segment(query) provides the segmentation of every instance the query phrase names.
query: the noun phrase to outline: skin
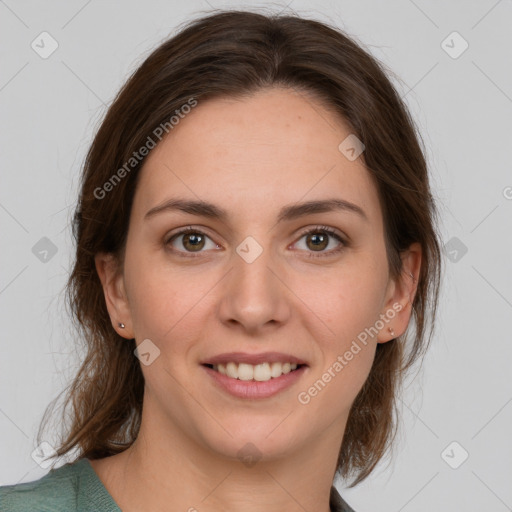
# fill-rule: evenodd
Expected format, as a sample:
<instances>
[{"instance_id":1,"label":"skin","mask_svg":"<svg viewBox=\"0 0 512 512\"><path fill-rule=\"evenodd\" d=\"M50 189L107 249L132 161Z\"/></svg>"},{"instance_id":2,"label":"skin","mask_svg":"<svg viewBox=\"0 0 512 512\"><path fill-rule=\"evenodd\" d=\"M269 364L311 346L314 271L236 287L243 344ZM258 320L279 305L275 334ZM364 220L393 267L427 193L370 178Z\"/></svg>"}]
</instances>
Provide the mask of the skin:
<instances>
[{"instance_id":1,"label":"skin","mask_svg":"<svg viewBox=\"0 0 512 512\"><path fill-rule=\"evenodd\" d=\"M160 356L142 370L146 381L141 431L133 446L121 454L91 462L100 479L124 512L145 510L256 511L329 511L329 493L350 407L368 376L377 346L403 333L408 324L421 262L421 249L416 243L402 254L404 273L395 281L389 273L385 248L383 219L376 189L360 158L350 162L337 147L351 132L347 124L311 97L286 88L271 88L242 99L215 99L198 104L149 155L143 167L131 212L124 264L120 265L110 254L97 254L96 263L114 329L126 339L150 340L160 349ZM216 388L200 362L211 356L231 351L292 353L310 365L297 383L272 398L255 400L236 398ZM297 400L298 393L309 389L363 331L392 309L398 303L402 308L332 380L306 406ZM277 211L287 204L337 197L351 202L364 210L367 220L350 211L331 211L277 223ZM208 201L229 211L227 222L169 210L145 220L145 213L172 197ZM332 228L349 242L340 253L331 252L342 244L333 237L318 250L303 230L324 225ZM190 224L208 236L198 252L179 235L170 243L169 238ZM250 235L264 250L251 264L238 255L236 247ZM237 452L249 442L255 445L262 458L250 467L242 463Z\"/></svg>"}]
</instances>

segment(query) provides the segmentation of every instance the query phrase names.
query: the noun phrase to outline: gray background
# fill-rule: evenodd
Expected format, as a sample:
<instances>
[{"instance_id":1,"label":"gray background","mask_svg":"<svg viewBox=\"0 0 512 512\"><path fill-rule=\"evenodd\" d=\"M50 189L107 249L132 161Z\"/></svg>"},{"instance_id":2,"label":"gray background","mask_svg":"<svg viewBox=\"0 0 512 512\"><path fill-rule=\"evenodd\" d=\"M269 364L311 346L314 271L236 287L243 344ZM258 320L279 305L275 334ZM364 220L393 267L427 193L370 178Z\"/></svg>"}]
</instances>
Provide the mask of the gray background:
<instances>
[{"instance_id":1,"label":"gray background","mask_svg":"<svg viewBox=\"0 0 512 512\"><path fill-rule=\"evenodd\" d=\"M48 2L0 0L1 69L0 73L1 153L0 223L2 236L0 290L2 355L0 361L0 485L36 480L49 471L32 460L36 431L46 405L64 388L76 371L78 353L61 296L71 261L70 219L76 196L79 170L95 129L122 83L156 45L171 34L179 24L213 7L220 8L267 6L333 22L355 38L402 79L394 82L407 102L421 130L428 152L434 190L440 205L446 268L438 327L431 349L415 379L410 379L400 402L404 421L392 461L383 461L373 475L351 491L337 481L341 493L357 512L418 511L512 511L512 444L510 434L512 405L510 321L512 317L512 181L511 162L512 70L512 1L452 1L399 0L387 1L293 1L289 3L193 1L54 1ZM56 51L44 60L30 45L45 30L59 43ZM466 40L470 47L459 55ZM464 449L470 456L463 462Z\"/></svg>"}]
</instances>

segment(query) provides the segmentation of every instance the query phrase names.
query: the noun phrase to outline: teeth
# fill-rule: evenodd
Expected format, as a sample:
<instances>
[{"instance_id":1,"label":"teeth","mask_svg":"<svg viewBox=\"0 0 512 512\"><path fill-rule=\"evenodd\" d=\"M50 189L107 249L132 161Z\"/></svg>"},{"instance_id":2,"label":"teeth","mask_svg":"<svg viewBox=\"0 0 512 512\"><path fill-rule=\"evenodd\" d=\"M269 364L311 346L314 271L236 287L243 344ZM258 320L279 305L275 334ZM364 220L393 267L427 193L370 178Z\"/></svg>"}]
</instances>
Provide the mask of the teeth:
<instances>
[{"instance_id":1,"label":"teeth","mask_svg":"<svg viewBox=\"0 0 512 512\"><path fill-rule=\"evenodd\" d=\"M254 371L256 368L250 365L242 363L238 365L238 378L241 380L252 380L254 376ZM234 376L234 372L231 372L231 376Z\"/></svg>"},{"instance_id":2,"label":"teeth","mask_svg":"<svg viewBox=\"0 0 512 512\"><path fill-rule=\"evenodd\" d=\"M256 365L252 365L243 363L238 364L234 362L230 362L225 365L221 364L217 365L213 365L213 369L224 375L226 375L231 378L247 381L251 380L260 381L267 381L272 378L276 378L297 368L297 364L293 363L282 363L278 362L270 363L264 363Z\"/></svg>"}]
</instances>

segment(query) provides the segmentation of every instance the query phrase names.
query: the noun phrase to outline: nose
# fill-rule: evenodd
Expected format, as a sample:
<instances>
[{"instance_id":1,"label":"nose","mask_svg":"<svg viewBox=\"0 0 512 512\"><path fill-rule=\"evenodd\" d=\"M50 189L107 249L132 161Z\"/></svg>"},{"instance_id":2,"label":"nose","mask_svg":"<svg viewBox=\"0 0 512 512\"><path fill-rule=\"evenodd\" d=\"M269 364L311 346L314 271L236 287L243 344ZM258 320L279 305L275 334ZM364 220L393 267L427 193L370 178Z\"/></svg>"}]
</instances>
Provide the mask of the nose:
<instances>
[{"instance_id":1,"label":"nose","mask_svg":"<svg viewBox=\"0 0 512 512\"><path fill-rule=\"evenodd\" d=\"M236 326L247 334L262 334L269 329L274 329L278 326L284 324L290 316L290 291L286 284L286 277L282 268L272 256L272 252L265 247L257 257L253 260L255 248L250 242L249 245L240 244L238 252L234 252L232 258L233 265L224 282L219 309L220 320L231 327Z\"/></svg>"}]
</instances>

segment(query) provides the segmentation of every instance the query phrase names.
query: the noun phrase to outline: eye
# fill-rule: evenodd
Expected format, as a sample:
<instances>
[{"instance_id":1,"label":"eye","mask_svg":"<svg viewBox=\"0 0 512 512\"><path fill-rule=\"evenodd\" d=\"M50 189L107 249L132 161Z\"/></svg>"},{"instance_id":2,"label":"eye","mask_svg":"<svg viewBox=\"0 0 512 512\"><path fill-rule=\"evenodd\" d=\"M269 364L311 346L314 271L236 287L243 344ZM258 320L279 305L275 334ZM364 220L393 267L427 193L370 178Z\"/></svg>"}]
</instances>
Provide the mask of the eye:
<instances>
[{"instance_id":1,"label":"eye","mask_svg":"<svg viewBox=\"0 0 512 512\"><path fill-rule=\"evenodd\" d=\"M306 237L306 247L304 250L308 253L307 257L327 257L338 253L349 245L336 231L327 226L317 226L304 231L301 235L301 239ZM172 235L165 243L166 246L171 246L173 251L178 253L182 256L189 257L194 257L199 255L203 249L218 249L221 247L212 241L210 237L200 230L191 226ZM337 240L338 245L328 251L324 251L330 244L331 239ZM208 239L210 242L210 247L206 247ZM184 250L176 247L176 245L180 245Z\"/></svg>"},{"instance_id":2,"label":"eye","mask_svg":"<svg viewBox=\"0 0 512 512\"><path fill-rule=\"evenodd\" d=\"M208 249L215 249L220 247L212 241L208 235L201 231L190 226L171 236L165 243L166 246L171 245L173 251L180 253L185 256L192 257L196 255L192 253L199 253L207 246L207 240L211 241L210 247L206 247ZM179 246L180 246L186 250L177 249L174 243Z\"/></svg>"},{"instance_id":3,"label":"eye","mask_svg":"<svg viewBox=\"0 0 512 512\"><path fill-rule=\"evenodd\" d=\"M327 257L338 253L344 249L348 244L335 230L326 226L316 226L318 227L311 228L302 233L301 238L307 238L305 243L306 249L304 249L310 253L306 257ZM330 250L326 251L325 250L330 244L330 239L335 239L339 244Z\"/></svg>"}]
</instances>

